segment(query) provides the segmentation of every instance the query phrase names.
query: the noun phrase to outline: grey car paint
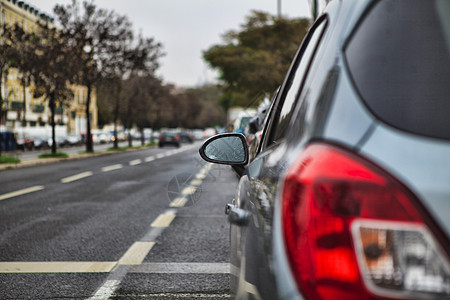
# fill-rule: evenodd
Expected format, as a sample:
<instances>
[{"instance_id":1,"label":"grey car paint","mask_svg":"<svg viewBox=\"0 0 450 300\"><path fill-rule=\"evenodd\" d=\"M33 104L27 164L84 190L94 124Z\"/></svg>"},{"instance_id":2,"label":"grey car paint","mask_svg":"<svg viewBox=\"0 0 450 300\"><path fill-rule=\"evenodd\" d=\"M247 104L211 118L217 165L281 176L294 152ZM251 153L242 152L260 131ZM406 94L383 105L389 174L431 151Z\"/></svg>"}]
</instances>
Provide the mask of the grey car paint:
<instances>
[{"instance_id":1,"label":"grey car paint","mask_svg":"<svg viewBox=\"0 0 450 300\"><path fill-rule=\"evenodd\" d=\"M354 89L342 56L343 45L363 12L372 1L358 1L332 1L325 12L328 17L328 24L319 49L316 54L300 95L285 140L280 143L270 143L267 138L272 125L270 119L264 131L262 143L254 160L248 165L245 174L241 177L235 200L236 206L249 212L251 216L247 226L231 226L231 282L233 297L240 299L303 299L295 283L286 255L281 225L280 193L283 177L287 167L309 143L320 141L339 145L363 156L376 163L405 184L416 195L445 232L447 239L450 235L450 191L449 187L450 169L450 142L438 140L403 132L382 123L372 115L361 101ZM279 94L283 94L284 83Z\"/></svg>"}]
</instances>

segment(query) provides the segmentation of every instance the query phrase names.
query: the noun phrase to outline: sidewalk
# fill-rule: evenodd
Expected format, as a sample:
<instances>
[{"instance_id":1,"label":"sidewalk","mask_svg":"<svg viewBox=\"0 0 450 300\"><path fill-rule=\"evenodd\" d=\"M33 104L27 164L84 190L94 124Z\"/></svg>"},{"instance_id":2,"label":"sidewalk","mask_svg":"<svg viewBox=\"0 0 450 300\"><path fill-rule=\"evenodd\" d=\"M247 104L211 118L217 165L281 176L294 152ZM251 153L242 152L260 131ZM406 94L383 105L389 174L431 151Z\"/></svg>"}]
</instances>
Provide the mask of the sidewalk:
<instances>
[{"instance_id":1,"label":"sidewalk","mask_svg":"<svg viewBox=\"0 0 450 300\"><path fill-rule=\"evenodd\" d=\"M124 150L104 150L96 151L92 153L79 153L69 154L68 153L69 157L63 158L58 157L56 158L31 158L21 159L21 163L9 164L0 164L0 171L28 167L53 163L56 163L62 161L72 160L104 155L108 155L117 153L121 153L127 151L133 151L147 149L155 146L141 146L139 147L135 147Z\"/></svg>"}]
</instances>

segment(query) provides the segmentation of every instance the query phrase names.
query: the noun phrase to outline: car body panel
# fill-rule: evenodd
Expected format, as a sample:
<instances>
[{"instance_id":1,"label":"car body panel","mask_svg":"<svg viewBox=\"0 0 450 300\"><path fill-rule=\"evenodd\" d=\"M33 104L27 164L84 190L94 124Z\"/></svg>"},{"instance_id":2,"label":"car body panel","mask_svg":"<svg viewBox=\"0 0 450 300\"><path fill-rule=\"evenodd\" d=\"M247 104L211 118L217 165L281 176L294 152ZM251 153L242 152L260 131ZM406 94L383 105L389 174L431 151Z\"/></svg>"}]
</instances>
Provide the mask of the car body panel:
<instances>
[{"instance_id":1,"label":"car body panel","mask_svg":"<svg viewBox=\"0 0 450 300\"><path fill-rule=\"evenodd\" d=\"M361 149L361 153L376 162L404 182L421 201L426 207L433 217L445 231L448 239L450 236L450 191L448 187L450 175L450 142L433 139L402 132L382 124L379 124L365 143Z\"/></svg>"},{"instance_id":2,"label":"car body panel","mask_svg":"<svg viewBox=\"0 0 450 300\"><path fill-rule=\"evenodd\" d=\"M307 146L316 143L328 144L345 150L373 163L394 177L415 195L430 217L444 233L439 237L447 246L450 234L450 191L448 183L450 179L450 142L421 136L398 130L383 123L369 111L355 87L344 59L343 48L361 18L374 1L332 1L313 27L320 35L318 45L310 58L309 67L304 71L297 98L291 106L292 115L286 117L288 128L284 137L278 140L274 132L281 123L278 119L283 112L284 100L293 82L291 73L296 71L295 62L304 52L298 52L285 80L270 107L260 143L254 153L250 153L251 160L240 179L233 205L249 213L249 221L246 226L232 224L230 229L231 241L231 285L232 297L238 299L303 299L293 275L287 258L281 218L281 193L286 170ZM326 24L324 31L319 33L321 24Z\"/></svg>"}]
</instances>

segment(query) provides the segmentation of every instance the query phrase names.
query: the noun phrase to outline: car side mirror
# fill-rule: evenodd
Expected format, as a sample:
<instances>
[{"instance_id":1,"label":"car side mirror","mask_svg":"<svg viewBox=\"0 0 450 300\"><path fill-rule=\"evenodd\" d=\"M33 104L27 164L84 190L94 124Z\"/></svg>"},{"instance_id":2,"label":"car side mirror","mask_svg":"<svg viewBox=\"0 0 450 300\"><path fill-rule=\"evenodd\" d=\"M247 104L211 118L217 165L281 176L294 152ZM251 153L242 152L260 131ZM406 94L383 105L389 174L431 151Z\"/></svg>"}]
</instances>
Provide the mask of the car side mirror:
<instances>
[{"instance_id":1,"label":"car side mirror","mask_svg":"<svg viewBox=\"0 0 450 300\"><path fill-rule=\"evenodd\" d=\"M233 166L243 166L248 163L249 155L247 143L244 135L237 133L224 133L212 137L205 141L199 150L200 155L205 161L213 163L230 165Z\"/></svg>"}]
</instances>

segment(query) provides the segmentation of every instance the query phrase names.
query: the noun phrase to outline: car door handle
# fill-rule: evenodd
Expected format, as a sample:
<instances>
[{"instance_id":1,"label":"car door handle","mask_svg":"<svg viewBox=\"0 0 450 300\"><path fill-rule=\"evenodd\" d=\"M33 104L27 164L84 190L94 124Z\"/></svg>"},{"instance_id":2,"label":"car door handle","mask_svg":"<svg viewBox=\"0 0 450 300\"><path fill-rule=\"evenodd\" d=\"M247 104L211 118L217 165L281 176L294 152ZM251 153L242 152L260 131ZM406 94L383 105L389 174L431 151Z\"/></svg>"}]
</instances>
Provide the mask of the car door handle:
<instances>
[{"instance_id":1,"label":"car door handle","mask_svg":"<svg viewBox=\"0 0 450 300\"><path fill-rule=\"evenodd\" d=\"M234 224L239 226L243 226L247 225L251 215L250 212L247 211L243 209L237 207L233 204L227 204L225 209L225 213L228 215L228 219L231 224Z\"/></svg>"}]
</instances>

